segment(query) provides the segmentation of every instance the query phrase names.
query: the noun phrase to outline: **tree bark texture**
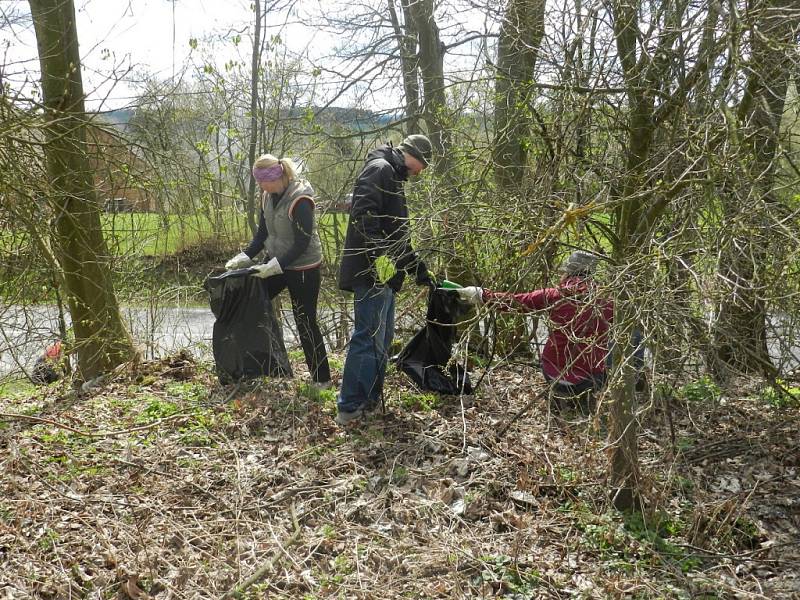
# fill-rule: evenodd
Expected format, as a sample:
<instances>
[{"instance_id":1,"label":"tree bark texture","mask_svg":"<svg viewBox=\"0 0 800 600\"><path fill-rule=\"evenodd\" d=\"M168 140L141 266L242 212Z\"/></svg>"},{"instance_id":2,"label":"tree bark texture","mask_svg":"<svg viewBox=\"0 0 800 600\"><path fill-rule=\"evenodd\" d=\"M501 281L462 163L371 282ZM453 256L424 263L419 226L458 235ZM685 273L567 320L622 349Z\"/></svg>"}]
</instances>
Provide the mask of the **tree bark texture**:
<instances>
[{"instance_id":1,"label":"tree bark texture","mask_svg":"<svg viewBox=\"0 0 800 600\"><path fill-rule=\"evenodd\" d=\"M86 380L108 371L133 357L133 347L121 317L113 286L107 247L101 228L99 209L86 152L85 114L80 61L73 0L29 0L39 53L46 122L45 154L52 192L49 198L54 214L56 240L72 321L80 375Z\"/></svg>"},{"instance_id":2,"label":"tree bark texture","mask_svg":"<svg viewBox=\"0 0 800 600\"><path fill-rule=\"evenodd\" d=\"M408 9L408 0L401 0L403 16L403 23L401 24L395 5L395 0L387 0L388 4L390 17L400 53L402 77L405 96L405 108L407 120L406 134L420 133L419 122L420 113L419 100L419 75L417 45L417 35Z\"/></svg>"},{"instance_id":3,"label":"tree bark texture","mask_svg":"<svg viewBox=\"0 0 800 600\"><path fill-rule=\"evenodd\" d=\"M721 302L715 326L710 367L717 380L724 381L733 373L759 374L774 380L776 370L769 355L767 344L768 309L761 290L766 282L769 256L781 249L772 247L770 229L775 216L782 210L774 191L780 148L780 129L789 82L792 76L797 49L796 43L800 21L800 6L787 0L758 0L751 5L750 28L752 54L745 93L737 112L737 116L748 175L744 180L751 183L745 191L733 180L722 193L726 220L731 224L720 263L718 280L721 286ZM743 203L753 208L747 211L742 210Z\"/></svg>"},{"instance_id":4,"label":"tree bark texture","mask_svg":"<svg viewBox=\"0 0 800 600\"><path fill-rule=\"evenodd\" d=\"M251 91L250 114L250 137L248 150L249 162L249 168L253 165L256 159L258 132L258 101L260 70L260 62L262 50L261 33L261 0L254 0L254 32L251 62ZM247 178L249 183L246 201L246 211L247 221L252 234L255 234L257 228L256 211L256 182L248 170Z\"/></svg>"},{"instance_id":5,"label":"tree bark texture","mask_svg":"<svg viewBox=\"0 0 800 600\"><path fill-rule=\"evenodd\" d=\"M534 75L537 59L544 32L545 0L508 0L499 36L495 89L494 132L493 157L495 180L500 190L517 191L522 189L529 150L531 130L531 104L535 98Z\"/></svg>"},{"instance_id":6,"label":"tree bark texture","mask_svg":"<svg viewBox=\"0 0 800 600\"><path fill-rule=\"evenodd\" d=\"M440 38L438 25L435 20L433 0L416 0L408 3L408 13L411 17L418 38L419 50L418 64L422 83L423 99L421 111L427 127L427 133L433 145L435 157L434 163L436 171L444 176L448 182L456 183L454 176L455 163L449 153L451 146L449 135L449 128L446 122L447 108L447 100L445 90L444 63L445 47Z\"/></svg>"},{"instance_id":7,"label":"tree bark texture","mask_svg":"<svg viewBox=\"0 0 800 600\"><path fill-rule=\"evenodd\" d=\"M637 241L636 230L644 209L644 198L640 193L646 174L646 166L655 130L653 116L654 102L652 92L645 83L641 66L636 57L638 26L638 8L635 3L617 2L613 6L614 29L617 49L626 84L626 93L629 105L627 146L625 152L625 168L616 215L616 240L613 251L614 260L619 265L625 265L636 252ZM632 353L631 337L635 315L632 299L627 288L618 289L615 299L614 324L615 333L614 372L612 376L609 433L610 480L614 504L619 509L629 509L634 507L639 496L638 479L639 466L637 441L638 425L635 419L635 369Z\"/></svg>"},{"instance_id":8,"label":"tree bark texture","mask_svg":"<svg viewBox=\"0 0 800 600\"><path fill-rule=\"evenodd\" d=\"M686 52L679 38L689 6L688 2L664 2L658 6L660 29L649 31L650 40L641 39L645 29L639 19L655 5L649 4L643 12L641 0L616 0L610 3L617 53L623 76L628 110L626 129L624 170L613 192L615 203L615 239L613 243L613 262L626 274L625 278L630 284L618 289L615 295L614 332L615 347L610 420L610 476L615 506L622 509L638 506L638 462L635 382L637 373L632 333L639 326L636 308L637 257L646 253L656 227L673 197L672 193L655 193L657 180L663 176L663 170L651 168L655 136L677 111L685 108L687 99L713 63L720 50L713 35L702 37L691 68L677 77L669 62L676 51ZM702 25L704 31L714 31L720 15L719 6L711 6ZM642 50L652 40L656 46L648 50ZM677 189L681 182L675 179L671 185Z\"/></svg>"}]
</instances>

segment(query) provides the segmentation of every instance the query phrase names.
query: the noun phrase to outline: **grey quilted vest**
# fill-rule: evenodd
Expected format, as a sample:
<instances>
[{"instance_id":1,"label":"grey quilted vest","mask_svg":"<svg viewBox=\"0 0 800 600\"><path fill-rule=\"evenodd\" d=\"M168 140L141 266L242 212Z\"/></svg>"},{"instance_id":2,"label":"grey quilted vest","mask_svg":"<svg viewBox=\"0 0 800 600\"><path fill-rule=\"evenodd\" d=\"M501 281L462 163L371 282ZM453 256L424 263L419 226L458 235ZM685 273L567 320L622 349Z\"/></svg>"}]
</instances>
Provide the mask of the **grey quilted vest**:
<instances>
[{"instance_id":1,"label":"grey quilted vest","mask_svg":"<svg viewBox=\"0 0 800 600\"><path fill-rule=\"evenodd\" d=\"M283 255L293 245L295 227L291 218L290 214L296 202L303 198L308 198L313 202L314 191L308 182L304 180L292 180L276 205L268 194L263 194L262 207L268 234L266 241L266 251L273 257ZM282 270L302 270L318 266L322 261L321 243L318 235L316 217L313 222L312 234L309 244L303 253L289 265L281 265Z\"/></svg>"}]
</instances>

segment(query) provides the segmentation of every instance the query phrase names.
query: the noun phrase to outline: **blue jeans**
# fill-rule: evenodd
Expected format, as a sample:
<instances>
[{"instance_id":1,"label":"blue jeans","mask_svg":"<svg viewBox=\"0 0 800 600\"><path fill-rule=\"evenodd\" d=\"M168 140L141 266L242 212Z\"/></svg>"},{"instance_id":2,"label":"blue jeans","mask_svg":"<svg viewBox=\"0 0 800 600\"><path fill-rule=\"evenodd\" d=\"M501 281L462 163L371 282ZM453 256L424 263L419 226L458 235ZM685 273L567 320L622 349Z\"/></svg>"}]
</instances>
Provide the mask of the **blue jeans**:
<instances>
[{"instance_id":1,"label":"blue jeans","mask_svg":"<svg viewBox=\"0 0 800 600\"><path fill-rule=\"evenodd\" d=\"M388 359L388 355L394 333L394 321L395 299L393 290L387 286L356 287L354 291L354 330L350 341L344 366L340 392L337 403L339 412L351 412L376 406L380 402Z\"/></svg>"}]
</instances>

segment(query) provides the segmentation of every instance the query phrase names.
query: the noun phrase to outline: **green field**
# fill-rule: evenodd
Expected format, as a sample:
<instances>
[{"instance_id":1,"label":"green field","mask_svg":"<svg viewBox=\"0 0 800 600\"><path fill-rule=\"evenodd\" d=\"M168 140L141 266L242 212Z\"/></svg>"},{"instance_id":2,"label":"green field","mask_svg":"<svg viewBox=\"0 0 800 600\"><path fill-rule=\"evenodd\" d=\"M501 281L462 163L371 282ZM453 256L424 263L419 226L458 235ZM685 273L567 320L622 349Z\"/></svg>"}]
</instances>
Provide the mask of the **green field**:
<instances>
[{"instance_id":1,"label":"green field","mask_svg":"<svg viewBox=\"0 0 800 600\"><path fill-rule=\"evenodd\" d=\"M105 213L101 215L101 223L112 260L116 289L128 302L141 295L143 290L201 289L198 282L203 280L213 268L221 268L225 261L245 247L252 237L244 215L232 209L224 212L213 223L205 213L166 215L154 213ZM52 276L47 262L38 258L40 251L25 229L0 232L0 251L4 258L0 284L0 297L13 298L15 302L53 302ZM347 222L347 214L324 214L319 217L319 230L326 264L338 262ZM38 232L42 237L50 234L46 227Z\"/></svg>"},{"instance_id":2,"label":"green field","mask_svg":"<svg viewBox=\"0 0 800 600\"><path fill-rule=\"evenodd\" d=\"M179 215L164 215L149 213L131 213L103 214L102 223L109 249L114 256L147 256L160 257L173 255L182 250L208 242L220 243L224 246L244 246L251 238L245 216L232 210L222 214L217 227L204 214ZM325 214L320 217L318 226L326 258L332 259L338 252L335 232L337 223L340 233L339 240L343 239L347 221L346 215Z\"/></svg>"},{"instance_id":3,"label":"green field","mask_svg":"<svg viewBox=\"0 0 800 600\"><path fill-rule=\"evenodd\" d=\"M101 221L110 252L116 256L167 256L207 240L227 241L243 237L247 229L246 221L243 216L233 211L228 211L221 215L218 228L205 214L167 215L148 213L128 213L102 214Z\"/></svg>"}]
</instances>

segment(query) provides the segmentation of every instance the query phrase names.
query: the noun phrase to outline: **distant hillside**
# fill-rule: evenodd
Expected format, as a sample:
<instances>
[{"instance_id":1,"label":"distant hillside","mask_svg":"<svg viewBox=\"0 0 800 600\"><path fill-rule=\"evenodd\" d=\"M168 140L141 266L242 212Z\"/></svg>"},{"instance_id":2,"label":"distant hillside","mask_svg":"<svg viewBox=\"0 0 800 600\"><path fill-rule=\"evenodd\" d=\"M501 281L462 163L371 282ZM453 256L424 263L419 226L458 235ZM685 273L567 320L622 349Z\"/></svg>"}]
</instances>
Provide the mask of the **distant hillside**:
<instances>
[{"instance_id":1,"label":"distant hillside","mask_svg":"<svg viewBox=\"0 0 800 600\"><path fill-rule=\"evenodd\" d=\"M385 126L404 117L403 113L374 112L369 110L349 107L319 107L313 106L308 108L304 107L296 107L288 110L286 116L293 119L302 118L310 108L316 119L332 122L359 130L381 127ZM124 108L110 111L97 113L98 119L121 130L126 131L135 113L135 108Z\"/></svg>"},{"instance_id":2,"label":"distant hillside","mask_svg":"<svg viewBox=\"0 0 800 600\"><path fill-rule=\"evenodd\" d=\"M320 116L330 116L331 119L346 124L361 124L378 125L382 126L401 119L405 116L401 113L376 112L364 109L360 109L345 107L329 107L324 109L314 109L315 112L320 111Z\"/></svg>"},{"instance_id":3,"label":"distant hillside","mask_svg":"<svg viewBox=\"0 0 800 600\"><path fill-rule=\"evenodd\" d=\"M123 131L126 131L133 116L135 111L131 108L122 108L124 109L119 109L97 113L97 118L102 121L111 125Z\"/></svg>"},{"instance_id":4,"label":"distant hillside","mask_svg":"<svg viewBox=\"0 0 800 600\"><path fill-rule=\"evenodd\" d=\"M296 107L289 110L286 115L288 118L299 119L307 115L309 109L314 115L315 120L334 123L360 131L383 127L403 118L403 113L393 112L375 112L370 110L350 107L313 107Z\"/></svg>"}]
</instances>

